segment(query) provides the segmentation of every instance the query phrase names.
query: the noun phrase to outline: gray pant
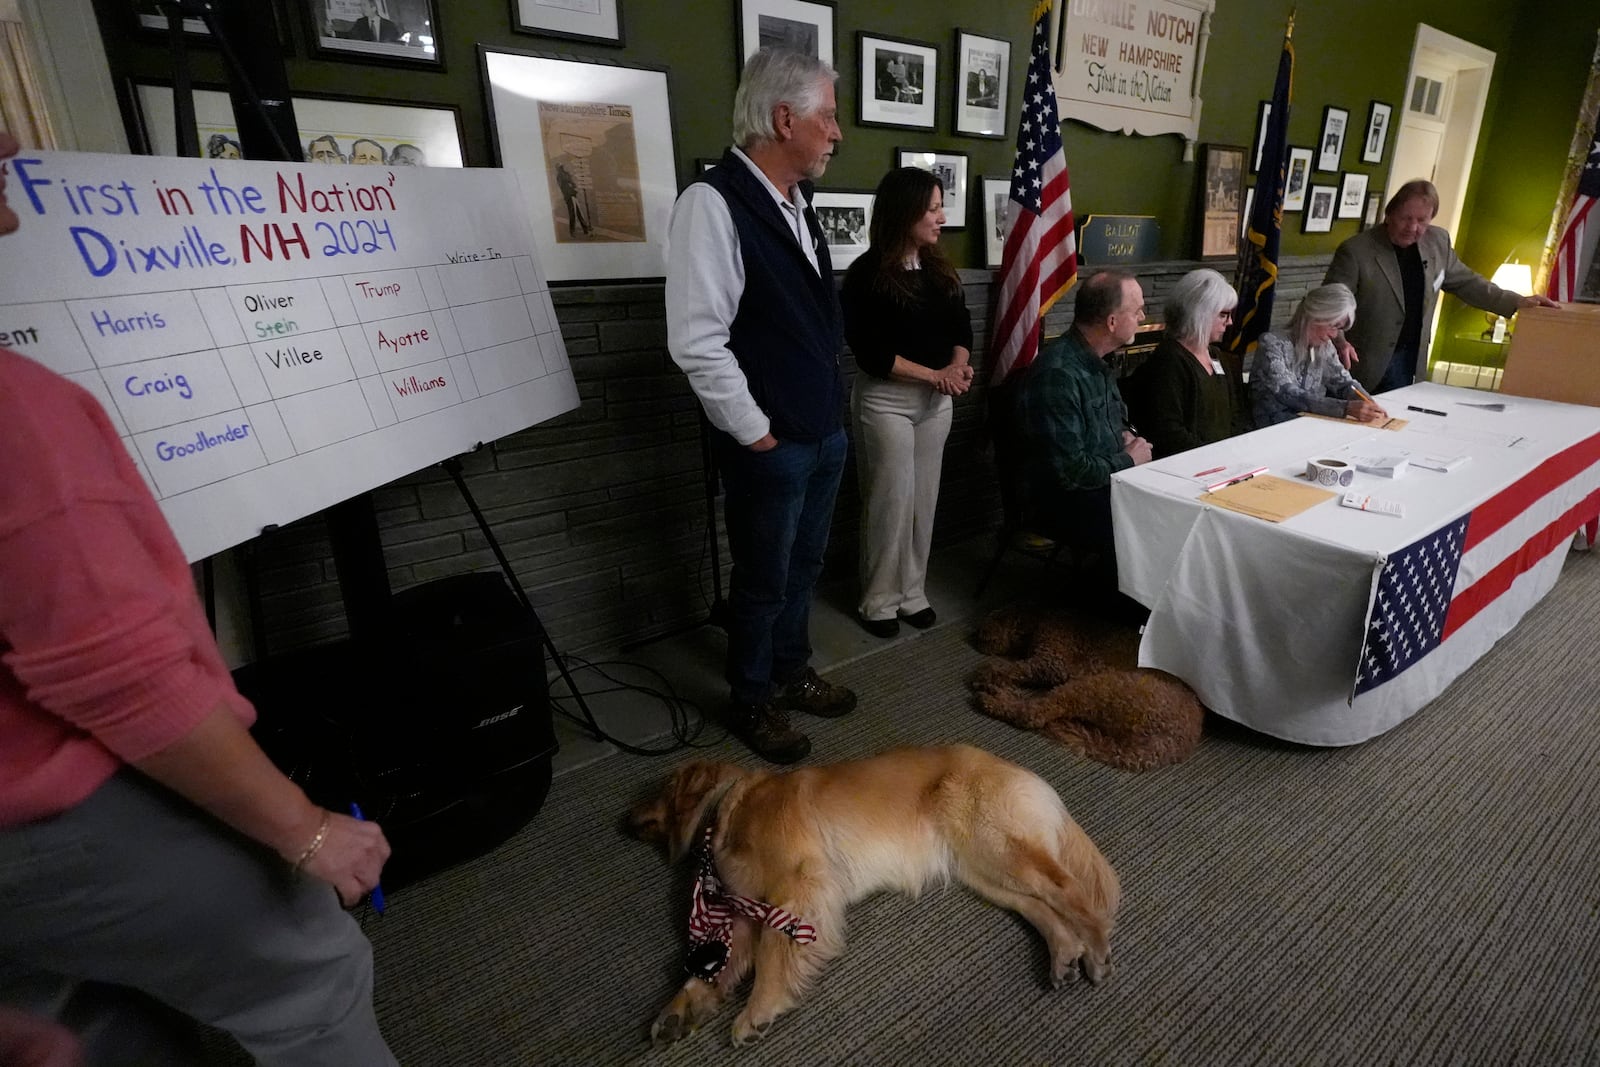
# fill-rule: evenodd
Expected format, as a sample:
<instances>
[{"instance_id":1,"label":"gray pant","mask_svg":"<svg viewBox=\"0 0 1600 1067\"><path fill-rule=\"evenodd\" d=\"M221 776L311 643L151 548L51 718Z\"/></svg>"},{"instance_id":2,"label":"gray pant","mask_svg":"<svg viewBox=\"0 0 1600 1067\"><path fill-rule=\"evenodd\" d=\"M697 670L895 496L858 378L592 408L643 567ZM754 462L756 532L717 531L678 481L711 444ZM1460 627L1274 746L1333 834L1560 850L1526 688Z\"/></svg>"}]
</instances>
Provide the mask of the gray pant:
<instances>
[{"instance_id":1,"label":"gray pant","mask_svg":"<svg viewBox=\"0 0 1600 1067\"><path fill-rule=\"evenodd\" d=\"M53 975L135 988L196 1019L229 1032L263 1065L383 1067L397 1063L380 1036L372 1004L371 946L328 885L291 873L281 860L153 782L125 769L70 812L0 832L0 970L11 979Z\"/></svg>"},{"instance_id":2,"label":"gray pant","mask_svg":"<svg viewBox=\"0 0 1600 1067\"><path fill-rule=\"evenodd\" d=\"M952 424L952 400L926 384L879 379L858 374L852 396L858 475L863 505L860 545L861 616L875 621L913 614L930 606L924 588L941 475L943 450Z\"/></svg>"}]
</instances>

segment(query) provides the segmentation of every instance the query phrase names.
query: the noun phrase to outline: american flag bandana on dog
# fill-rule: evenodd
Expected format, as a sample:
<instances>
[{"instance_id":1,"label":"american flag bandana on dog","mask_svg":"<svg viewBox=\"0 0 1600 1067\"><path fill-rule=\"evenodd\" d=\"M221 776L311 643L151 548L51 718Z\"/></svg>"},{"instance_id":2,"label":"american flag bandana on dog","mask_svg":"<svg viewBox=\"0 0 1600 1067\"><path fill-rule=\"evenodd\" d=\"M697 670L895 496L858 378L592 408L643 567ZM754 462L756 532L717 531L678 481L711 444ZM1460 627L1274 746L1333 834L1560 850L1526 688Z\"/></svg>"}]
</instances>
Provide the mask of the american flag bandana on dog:
<instances>
[{"instance_id":1,"label":"american flag bandana on dog","mask_svg":"<svg viewBox=\"0 0 1600 1067\"><path fill-rule=\"evenodd\" d=\"M712 854L712 845L715 823L707 826L700 851L700 870L693 887L689 928L690 947L685 964L686 971L693 976L713 983L726 964L730 953L733 921L735 911L781 932L800 944L808 944L816 940L816 929L792 913L765 902L726 892L716 872Z\"/></svg>"}]
</instances>

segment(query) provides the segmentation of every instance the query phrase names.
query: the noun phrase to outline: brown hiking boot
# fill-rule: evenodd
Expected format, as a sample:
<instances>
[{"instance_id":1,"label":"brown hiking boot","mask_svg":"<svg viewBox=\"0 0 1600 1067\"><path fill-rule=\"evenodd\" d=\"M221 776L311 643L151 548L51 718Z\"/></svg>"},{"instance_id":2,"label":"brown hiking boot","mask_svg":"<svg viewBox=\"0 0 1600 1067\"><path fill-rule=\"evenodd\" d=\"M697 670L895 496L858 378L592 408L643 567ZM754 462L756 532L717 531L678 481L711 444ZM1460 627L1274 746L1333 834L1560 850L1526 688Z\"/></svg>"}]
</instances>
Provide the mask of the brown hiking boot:
<instances>
[{"instance_id":1,"label":"brown hiking boot","mask_svg":"<svg viewBox=\"0 0 1600 1067\"><path fill-rule=\"evenodd\" d=\"M852 690L826 682L820 678L812 667L807 666L799 676L779 690L772 699L771 706L775 709L800 711L821 717L833 718L843 716L855 708L858 699Z\"/></svg>"},{"instance_id":2,"label":"brown hiking boot","mask_svg":"<svg viewBox=\"0 0 1600 1067\"><path fill-rule=\"evenodd\" d=\"M768 761L781 764L794 763L809 754L812 745L805 735L792 727L785 711L776 708L770 703L763 705L751 705L735 701L731 706L727 725L729 729L755 753Z\"/></svg>"}]
</instances>

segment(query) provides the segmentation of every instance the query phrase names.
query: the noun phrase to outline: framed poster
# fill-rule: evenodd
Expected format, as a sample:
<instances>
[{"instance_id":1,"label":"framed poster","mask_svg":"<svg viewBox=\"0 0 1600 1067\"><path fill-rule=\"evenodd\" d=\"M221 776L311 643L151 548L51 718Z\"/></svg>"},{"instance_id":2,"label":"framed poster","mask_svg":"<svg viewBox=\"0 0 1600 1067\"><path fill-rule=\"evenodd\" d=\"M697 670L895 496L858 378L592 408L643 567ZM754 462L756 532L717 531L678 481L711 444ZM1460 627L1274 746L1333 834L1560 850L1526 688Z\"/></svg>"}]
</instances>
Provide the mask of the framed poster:
<instances>
[{"instance_id":1,"label":"framed poster","mask_svg":"<svg viewBox=\"0 0 1600 1067\"><path fill-rule=\"evenodd\" d=\"M874 193L864 190L816 190L811 202L826 239L834 270L842 270L867 250L870 242L870 227Z\"/></svg>"},{"instance_id":2,"label":"framed poster","mask_svg":"<svg viewBox=\"0 0 1600 1067\"><path fill-rule=\"evenodd\" d=\"M940 181L943 188L943 205L946 216L945 230L957 230L966 228L966 206L969 199L969 156L965 153L936 150L928 151L896 148L896 167L916 167L932 172Z\"/></svg>"},{"instance_id":3,"label":"framed poster","mask_svg":"<svg viewBox=\"0 0 1600 1067\"><path fill-rule=\"evenodd\" d=\"M497 165L530 170L545 177L543 192L529 204L535 247L551 281L664 277L667 227L678 189L667 76L663 70L479 47Z\"/></svg>"},{"instance_id":4,"label":"framed poster","mask_svg":"<svg viewBox=\"0 0 1600 1067\"><path fill-rule=\"evenodd\" d=\"M1369 116L1361 156L1362 161L1368 163L1380 163L1385 152L1392 111L1391 105L1375 100L1369 104Z\"/></svg>"},{"instance_id":5,"label":"framed poster","mask_svg":"<svg viewBox=\"0 0 1600 1067\"><path fill-rule=\"evenodd\" d=\"M315 57L424 66L443 70L442 56L438 46L438 16L434 0L304 0L312 53Z\"/></svg>"},{"instance_id":6,"label":"framed poster","mask_svg":"<svg viewBox=\"0 0 1600 1067\"><path fill-rule=\"evenodd\" d=\"M1342 175L1336 218L1343 219L1362 219L1369 178L1368 174L1354 172L1347 172Z\"/></svg>"},{"instance_id":7,"label":"framed poster","mask_svg":"<svg viewBox=\"0 0 1600 1067\"><path fill-rule=\"evenodd\" d=\"M1309 188L1306 208L1303 216L1302 233L1325 233L1330 232L1335 212L1337 193L1335 186L1314 185Z\"/></svg>"},{"instance_id":8,"label":"framed poster","mask_svg":"<svg viewBox=\"0 0 1600 1067\"><path fill-rule=\"evenodd\" d=\"M550 37L602 44L624 45L621 9L622 0L512 0L512 28L516 31Z\"/></svg>"},{"instance_id":9,"label":"framed poster","mask_svg":"<svg viewBox=\"0 0 1600 1067\"><path fill-rule=\"evenodd\" d=\"M1244 206L1245 148L1240 146L1203 144L1200 151L1202 183L1200 193L1201 205L1198 259L1233 257L1238 253L1238 233Z\"/></svg>"},{"instance_id":10,"label":"framed poster","mask_svg":"<svg viewBox=\"0 0 1600 1067\"><path fill-rule=\"evenodd\" d=\"M936 115L935 91L937 83L938 49L929 43L857 32L857 43L860 67L857 89L859 124L934 130Z\"/></svg>"},{"instance_id":11,"label":"framed poster","mask_svg":"<svg viewBox=\"0 0 1600 1067\"><path fill-rule=\"evenodd\" d=\"M1304 207L1312 164L1312 150L1308 148L1290 146L1285 180L1284 211L1300 211Z\"/></svg>"},{"instance_id":12,"label":"framed poster","mask_svg":"<svg viewBox=\"0 0 1600 1067\"><path fill-rule=\"evenodd\" d=\"M1336 172L1340 170L1340 161L1346 136L1348 121L1348 112L1344 109L1325 105L1319 139L1316 170L1320 172Z\"/></svg>"},{"instance_id":13,"label":"framed poster","mask_svg":"<svg viewBox=\"0 0 1600 1067\"><path fill-rule=\"evenodd\" d=\"M958 29L955 34L956 75L954 81L954 130L958 134L1004 140L1006 134L1007 84L1010 66L1010 42Z\"/></svg>"},{"instance_id":14,"label":"framed poster","mask_svg":"<svg viewBox=\"0 0 1600 1067\"><path fill-rule=\"evenodd\" d=\"M763 47L780 47L810 55L835 67L835 10L833 0L739 0L737 12L741 63Z\"/></svg>"},{"instance_id":15,"label":"framed poster","mask_svg":"<svg viewBox=\"0 0 1600 1067\"><path fill-rule=\"evenodd\" d=\"M984 177L981 184L985 241L985 266L992 269L1002 266L1004 243L1007 235L1010 198L1010 178Z\"/></svg>"},{"instance_id":16,"label":"framed poster","mask_svg":"<svg viewBox=\"0 0 1600 1067\"><path fill-rule=\"evenodd\" d=\"M401 166L460 167L464 165L460 116L453 106L400 104L368 99L296 95L292 99L302 149L307 162ZM171 86L165 84L133 82L132 95L139 127L131 139L138 150L148 155L171 156L178 154ZM193 94L201 154L211 158L242 158L230 95L223 90L196 87Z\"/></svg>"}]
</instances>

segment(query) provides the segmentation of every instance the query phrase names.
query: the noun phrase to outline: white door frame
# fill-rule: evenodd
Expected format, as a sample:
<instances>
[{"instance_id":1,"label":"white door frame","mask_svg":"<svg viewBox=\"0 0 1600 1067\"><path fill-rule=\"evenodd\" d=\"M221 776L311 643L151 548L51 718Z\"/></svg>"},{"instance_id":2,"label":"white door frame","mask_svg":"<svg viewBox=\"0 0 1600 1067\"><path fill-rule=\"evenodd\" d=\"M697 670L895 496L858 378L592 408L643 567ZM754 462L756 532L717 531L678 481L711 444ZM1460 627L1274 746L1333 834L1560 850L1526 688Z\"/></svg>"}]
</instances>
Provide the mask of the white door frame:
<instances>
[{"instance_id":1,"label":"white door frame","mask_svg":"<svg viewBox=\"0 0 1600 1067\"><path fill-rule=\"evenodd\" d=\"M1485 111L1497 53L1419 22L1396 123L1397 137L1405 135L1398 120L1404 114L1413 81L1418 72L1419 62L1449 68L1455 71L1455 84L1450 97L1444 138L1433 183L1440 189L1441 204L1436 223L1454 234L1459 224ZM1417 175L1390 174L1390 184L1395 186Z\"/></svg>"}]
</instances>

